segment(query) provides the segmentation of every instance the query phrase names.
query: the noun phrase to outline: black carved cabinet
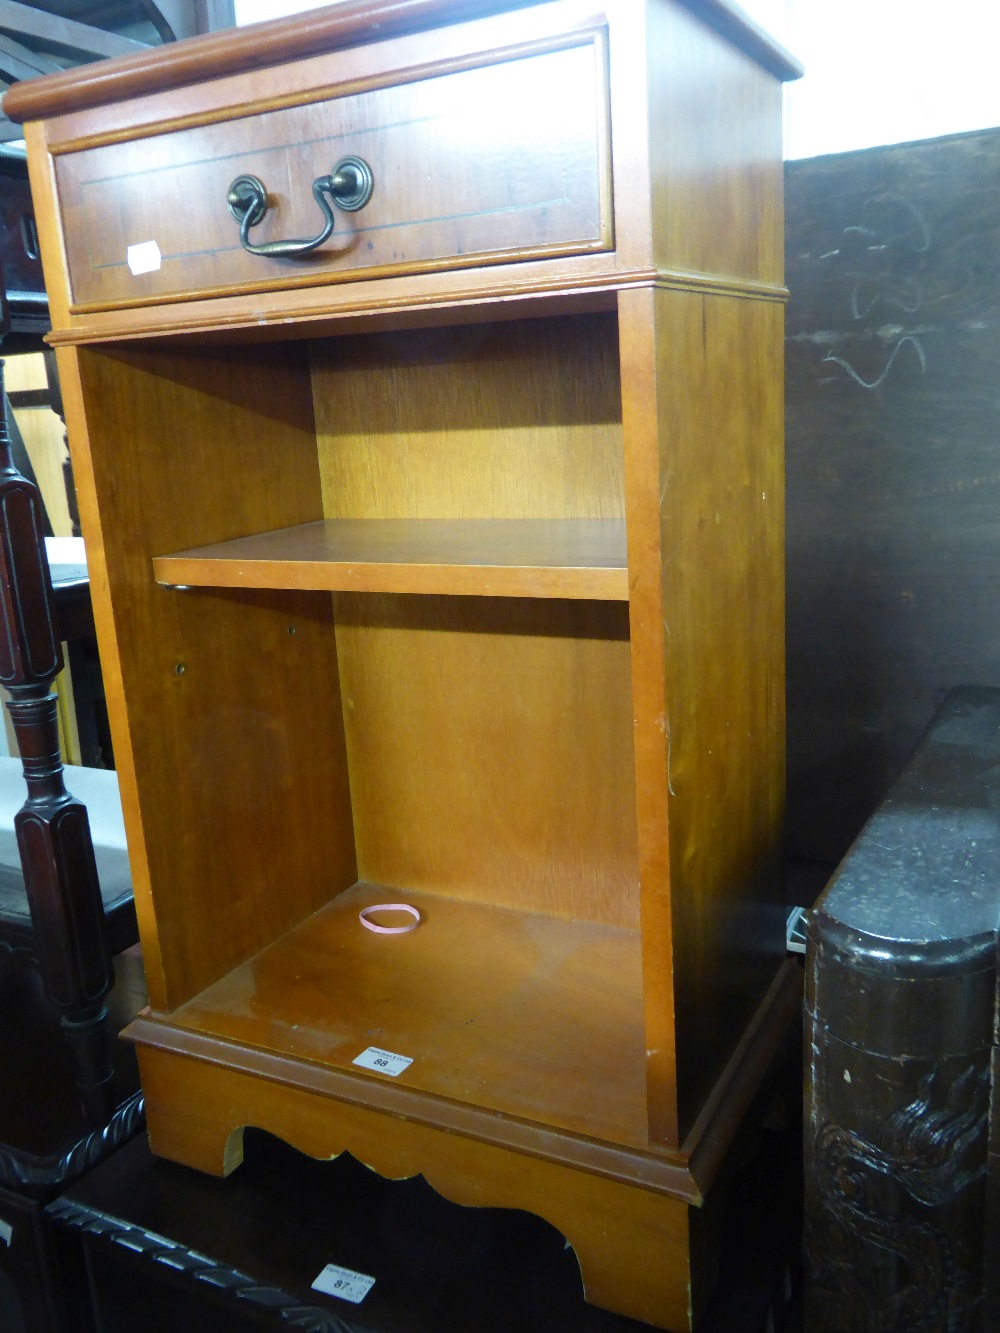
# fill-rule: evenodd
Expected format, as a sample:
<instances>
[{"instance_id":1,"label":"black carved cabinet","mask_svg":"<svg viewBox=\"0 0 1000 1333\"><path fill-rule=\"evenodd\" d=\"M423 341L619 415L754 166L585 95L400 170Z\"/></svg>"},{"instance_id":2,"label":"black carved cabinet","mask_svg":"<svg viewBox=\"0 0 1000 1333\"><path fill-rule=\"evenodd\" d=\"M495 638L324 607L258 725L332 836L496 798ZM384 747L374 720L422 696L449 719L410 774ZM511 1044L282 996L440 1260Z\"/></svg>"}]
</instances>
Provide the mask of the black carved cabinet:
<instances>
[{"instance_id":1,"label":"black carved cabinet","mask_svg":"<svg viewBox=\"0 0 1000 1333\"><path fill-rule=\"evenodd\" d=\"M810 918L807 981L806 1211L808 1232L808 1325L810 1333L952 1333L991 1333L1000 1326L996 1293L1000 1254L996 1229L997 1159L989 1154L991 1073L996 1064L997 927L1000 920L1000 690L967 688L952 691L904 773L863 831Z\"/></svg>"},{"instance_id":2,"label":"black carved cabinet","mask_svg":"<svg viewBox=\"0 0 1000 1333\"><path fill-rule=\"evenodd\" d=\"M24 805L14 817L21 865L5 867L5 911L18 904L15 930L8 915L0 924L0 1249L0 1330L4 1333L87 1333L91 1329L80 1269L62 1260L70 1251L59 1242L45 1208L53 1198L137 1131L143 1120L134 1053L112 1038L146 998L138 953L118 958L115 980L86 808L65 791L51 682L62 666L62 630L55 607L42 535L42 513L38 490L14 467L4 411L0 412L0 678L12 696L8 705L18 739L26 786ZM24 928L25 902L30 912L31 930Z\"/></svg>"}]
</instances>

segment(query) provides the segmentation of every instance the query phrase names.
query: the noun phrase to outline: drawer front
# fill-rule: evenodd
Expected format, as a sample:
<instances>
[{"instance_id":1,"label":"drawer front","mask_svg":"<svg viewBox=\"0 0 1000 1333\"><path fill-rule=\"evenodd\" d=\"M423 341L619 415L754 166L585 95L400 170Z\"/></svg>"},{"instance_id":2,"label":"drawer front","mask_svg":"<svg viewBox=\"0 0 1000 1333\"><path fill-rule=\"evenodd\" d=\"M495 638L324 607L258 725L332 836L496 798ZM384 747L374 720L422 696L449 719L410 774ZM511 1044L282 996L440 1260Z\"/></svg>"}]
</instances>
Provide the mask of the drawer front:
<instances>
[{"instance_id":1,"label":"drawer front","mask_svg":"<svg viewBox=\"0 0 1000 1333\"><path fill-rule=\"evenodd\" d=\"M62 154L54 159L73 305L78 310L199 297L208 294L319 283L612 248L606 61L599 32L569 46L325 99ZM366 160L374 177L373 197L358 213L337 210L334 233L319 249L295 258L252 255L241 247L238 224L227 208L228 187L239 174L256 175L268 191L268 212L248 234L254 244L319 234L323 221L311 184L349 154Z\"/></svg>"}]
</instances>

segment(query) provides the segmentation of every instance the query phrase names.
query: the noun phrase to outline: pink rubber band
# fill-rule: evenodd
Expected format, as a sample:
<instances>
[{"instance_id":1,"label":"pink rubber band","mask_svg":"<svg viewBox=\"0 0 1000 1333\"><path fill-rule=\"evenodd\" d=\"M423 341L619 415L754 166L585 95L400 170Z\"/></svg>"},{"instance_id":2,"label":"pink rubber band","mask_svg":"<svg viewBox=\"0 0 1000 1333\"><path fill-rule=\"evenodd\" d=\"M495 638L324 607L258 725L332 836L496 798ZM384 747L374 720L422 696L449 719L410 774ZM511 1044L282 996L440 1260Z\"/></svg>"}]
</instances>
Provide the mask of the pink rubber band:
<instances>
[{"instance_id":1,"label":"pink rubber band","mask_svg":"<svg viewBox=\"0 0 1000 1333\"><path fill-rule=\"evenodd\" d=\"M371 905L361 910L359 916L362 926L375 933L395 935L412 931L419 925L421 919L418 910L411 905L403 903L385 903ZM367 914L373 912L387 912L389 911L406 912L414 918L411 923L399 926L386 926L380 925L368 919Z\"/></svg>"}]
</instances>

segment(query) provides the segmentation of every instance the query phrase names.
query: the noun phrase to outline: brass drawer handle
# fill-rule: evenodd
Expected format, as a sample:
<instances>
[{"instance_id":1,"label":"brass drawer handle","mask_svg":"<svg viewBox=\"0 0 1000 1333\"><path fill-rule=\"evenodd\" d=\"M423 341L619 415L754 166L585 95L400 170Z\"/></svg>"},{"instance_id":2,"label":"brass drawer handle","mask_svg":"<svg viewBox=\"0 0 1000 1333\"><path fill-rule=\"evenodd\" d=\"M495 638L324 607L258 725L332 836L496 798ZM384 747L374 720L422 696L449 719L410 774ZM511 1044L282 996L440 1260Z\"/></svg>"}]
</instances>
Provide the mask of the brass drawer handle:
<instances>
[{"instance_id":1,"label":"brass drawer handle","mask_svg":"<svg viewBox=\"0 0 1000 1333\"><path fill-rule=\"evenodd\" d=\"M324 218L324 227L315 238L279 240L255 245L249 238L249 230L263 220L268 206L266 188L257 176L246 174L238 176L230 185L227 197L229 211L240 224L240 241L245 250L252 254L273 257L292 257L310 252L323 244L333 232L335 219L327 194L340 209L351 212L361 210L370 199L374 185L373 176L369 165L360 157L350 156L340 160L330 175L317 178L312 185L313 194Z\"/></svg>"}]
</instances>

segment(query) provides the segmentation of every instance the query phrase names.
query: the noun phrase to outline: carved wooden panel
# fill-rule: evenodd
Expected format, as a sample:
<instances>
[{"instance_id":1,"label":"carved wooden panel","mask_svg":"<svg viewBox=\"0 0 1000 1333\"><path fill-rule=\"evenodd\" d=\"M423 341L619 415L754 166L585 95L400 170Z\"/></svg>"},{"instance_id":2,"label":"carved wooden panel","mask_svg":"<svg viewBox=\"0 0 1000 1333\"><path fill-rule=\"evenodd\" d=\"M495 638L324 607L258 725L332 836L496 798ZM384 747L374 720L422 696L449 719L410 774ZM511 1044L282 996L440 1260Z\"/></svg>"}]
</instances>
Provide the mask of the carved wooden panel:
<instances>
[{"instance_id":1,"label":"carved wooden panel","mask_svg":"<svg viewBox=\"0 0 1000 1333\"><path fill-rule=\"evenodd\" d=\"M871 1329L986 1332L997 1326L982 1317L983 1281L995 1267L995 1245L984 1248L992 1060L995 1048L996 944L1000 826L996 815L1000 727L1000 690L969 687L951 692L912 760L853 846L812 914L807 928L805 1190L807 1233L807 1328L813 1333L870 1333Z\"/></svg>"}]
</instances>

